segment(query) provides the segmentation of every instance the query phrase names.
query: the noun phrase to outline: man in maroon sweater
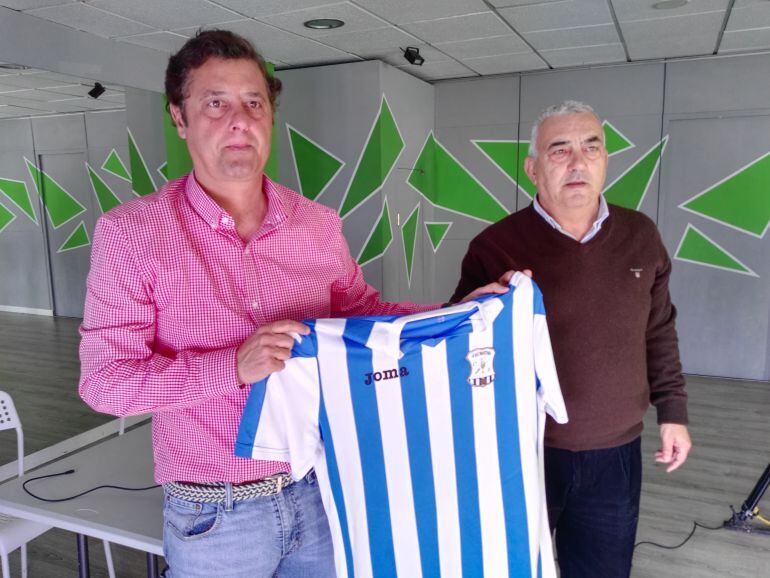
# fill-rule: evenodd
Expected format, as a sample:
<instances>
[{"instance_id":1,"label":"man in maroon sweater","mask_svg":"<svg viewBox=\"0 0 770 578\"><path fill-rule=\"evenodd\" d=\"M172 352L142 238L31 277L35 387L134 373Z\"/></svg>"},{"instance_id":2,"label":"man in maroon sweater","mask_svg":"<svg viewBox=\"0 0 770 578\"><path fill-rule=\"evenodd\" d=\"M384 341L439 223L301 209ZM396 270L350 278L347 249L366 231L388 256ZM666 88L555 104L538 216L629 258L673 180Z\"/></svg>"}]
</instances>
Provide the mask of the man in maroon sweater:
<instances>
[{"instance_id":1,"label":"man in maroon sweater","mask_svg":"<svg viewBox=\"0 0 770 578\"><path fill-rule=\"evenodd\" d=\"M608 205L602 195L608 159L601 122L589 106L571 100L545 110L533 127L529 157L525 161L525 171L537 188L535 202L486 229L472 241L462 264L462 275L453 302L475 287L499 278L504 271L530 269L543 292L556 364L570 422L560 426L549 418L545 438L546 487L551 528L556 531L556 546L562 578L617 578L629 576L638 518L641 477L640 437L643 417L651 402L656 407L662 445L654 457L672 472L685 462L692 443L688 434L685 384L681 372L673 307L668 288L671 263L654 223L642 213Z\"/></svg>"}]
</instances>

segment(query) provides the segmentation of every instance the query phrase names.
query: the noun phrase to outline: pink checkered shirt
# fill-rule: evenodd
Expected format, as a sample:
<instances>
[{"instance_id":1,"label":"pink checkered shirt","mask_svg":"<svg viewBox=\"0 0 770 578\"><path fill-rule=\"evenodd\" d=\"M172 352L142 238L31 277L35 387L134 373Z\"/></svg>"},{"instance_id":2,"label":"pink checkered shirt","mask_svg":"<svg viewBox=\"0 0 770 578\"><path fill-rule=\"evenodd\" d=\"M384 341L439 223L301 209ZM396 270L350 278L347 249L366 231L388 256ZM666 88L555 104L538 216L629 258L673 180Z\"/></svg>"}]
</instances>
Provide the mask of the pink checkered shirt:
<instances>
[{"instance_id":1,"label":"pink checkered shirt","mask_svg":"<svg viewBox=\"0 0 770 578\"><path fill-rule=\"evenodd\" d=\"M153 439L156 482L170 481L243 483L290 469L287 463L244 459L233 456L234 441L249 389L237 381L236 350L260 325L279 320L411 313L439 306L381 302L377 290L366 284L341 232L341 221L335 212L265 178L262 186L269 204L262 227L248 244L243 242L236 231L232 217L219 207L190 175L171 182L156 193L119 206L99 219L94 234L80 349L81 366L80 395L94 409L119 416L153 412Z\"/></svg>"}]
</instances>

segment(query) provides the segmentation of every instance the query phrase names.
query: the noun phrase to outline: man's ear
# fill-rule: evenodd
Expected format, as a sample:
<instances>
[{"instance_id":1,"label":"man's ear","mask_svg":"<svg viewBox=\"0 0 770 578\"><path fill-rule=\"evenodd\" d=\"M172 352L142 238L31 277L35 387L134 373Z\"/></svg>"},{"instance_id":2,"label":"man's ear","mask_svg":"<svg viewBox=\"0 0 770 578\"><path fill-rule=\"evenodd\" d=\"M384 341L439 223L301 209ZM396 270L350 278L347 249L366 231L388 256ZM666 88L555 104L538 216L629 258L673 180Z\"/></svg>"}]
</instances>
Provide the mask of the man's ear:
<instances>
[{"instance_id":1,"label":"man's ear","mask_svg":"<svg viewBox=\"0 0 770 578\"><path fill-rule=\"evenodd\" d=\"M525 172L533 184L537 185L536 176L535 165L535 161L530 155L525 158L524 168Z\"/></svg>"},{"instance_id":2,"label":"man's ear","mask_svg":"<svg viewBox=\"0 0 770 578\"><path fill-rule=\"evenodd\" d=\"M181 109L181 108L175 105L169 104L169 110L170 114L175 125L180 138L185 139L186 137L186 127Z\"/></svg>"}]
</instances>

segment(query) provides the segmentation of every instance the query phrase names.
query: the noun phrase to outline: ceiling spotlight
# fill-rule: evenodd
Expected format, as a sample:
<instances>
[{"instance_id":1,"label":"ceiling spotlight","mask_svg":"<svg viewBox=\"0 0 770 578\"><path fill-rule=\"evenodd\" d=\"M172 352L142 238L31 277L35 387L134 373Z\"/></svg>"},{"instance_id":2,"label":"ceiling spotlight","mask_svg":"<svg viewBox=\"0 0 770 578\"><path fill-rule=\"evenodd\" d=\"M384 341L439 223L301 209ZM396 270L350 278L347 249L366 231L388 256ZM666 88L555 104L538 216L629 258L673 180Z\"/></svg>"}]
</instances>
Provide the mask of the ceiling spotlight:
<instances>
[{"instance_id":1,"label":"ceiling spotlight","mask_svg":"<svg viewBox=\"0 0 770 578\"><path fill-rule=\"evenodd\" d=\"M318 19L312 19L304 22L304 26L311 29L321 30L325 30L338 28L344 26L344 21L337 19L333 19L322 18Z\"/></svg>"},{"instance_id":2,"label":"ceiling spotlight","mask_svg":"<svg viewBox=\"0 0 770 578\"><path fill-rule=\"evenodd\" d=\"M402 49L404 53L404 57L410 64L418 66L422 66L426 60L421 56L419 52L419 48L415 47L407 47L406 49Z\"/></svg>"},{"instance_id":3,"label":"ceiling spotlight","mask_svg":"<svg viewBox=\"0 0 770 578\"><path fill-rule=\"evenodd\" d=\"M105 88L100 82L96 82L93 87L89 90L87 94L92 98L97 99L106 92Z\"/></svg>"},{"instance_id":4,"label":"ceiling spotlight","mask_svg":"<svg viewBox=\"0 0 770 578\"><path fill-rule=\"evenodd\" d=\"M689 0L664 0L654 3L652 6L653 9L663 10L670 9L674 9L682 7L688 4Z\"/></svg>"}]
</instances>

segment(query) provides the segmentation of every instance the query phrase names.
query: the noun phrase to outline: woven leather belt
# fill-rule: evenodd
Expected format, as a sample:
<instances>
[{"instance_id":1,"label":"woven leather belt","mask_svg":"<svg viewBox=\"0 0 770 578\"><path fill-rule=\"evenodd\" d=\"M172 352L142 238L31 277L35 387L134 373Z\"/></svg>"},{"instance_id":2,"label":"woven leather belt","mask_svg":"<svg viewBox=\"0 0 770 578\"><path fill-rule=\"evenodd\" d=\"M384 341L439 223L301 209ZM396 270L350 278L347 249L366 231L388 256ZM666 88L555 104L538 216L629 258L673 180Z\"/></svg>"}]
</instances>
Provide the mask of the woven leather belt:
<instances>
[{"instance_id":1,"label":"woven leather belt","mask_svg":"<svg viewBox=\"0 0 770 578\"><path fill-rule=\"evenodd\" d=\"M225 483L195 484L176 482L170 482L163 484L165 491L171 496L188 501L216 503L226 501L227 495ZM241 501L261 497L274 495L280 493L282 489L293 483L291 476L285 473L279 473L261 480L232 486L232 501Z\"/></svg>"}]
</instances>

